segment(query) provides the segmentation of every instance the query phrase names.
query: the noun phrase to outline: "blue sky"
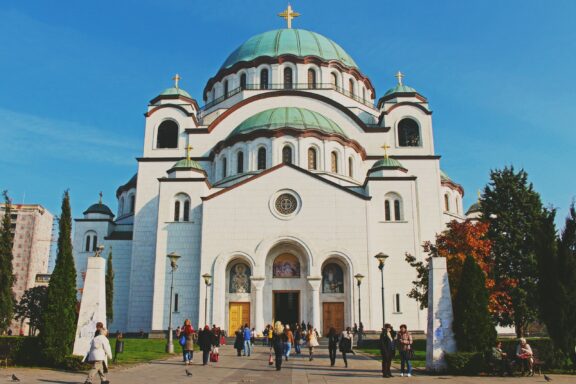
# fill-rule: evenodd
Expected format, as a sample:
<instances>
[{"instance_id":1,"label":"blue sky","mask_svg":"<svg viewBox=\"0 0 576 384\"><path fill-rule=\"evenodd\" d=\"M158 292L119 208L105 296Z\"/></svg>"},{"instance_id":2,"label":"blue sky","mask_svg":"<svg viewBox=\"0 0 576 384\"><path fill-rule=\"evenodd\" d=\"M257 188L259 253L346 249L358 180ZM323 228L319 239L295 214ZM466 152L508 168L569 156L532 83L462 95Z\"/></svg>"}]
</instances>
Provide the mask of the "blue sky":
<instances>
[{"instance_id":1,"label":"blue sky","mask_svg":"<svg viewBox=\"0 0 576 384\"><path fill-rule=\"evenodd\" d=\"M181 85L200 102L204 85L237 46L253 35L284 26L284 21L275 15L287 6L284 0L221 0L217 1L167 0L78 1L4 0L0 4L0 189L8 189L16 202L39 203L58 214L62 192L70 187L73 215L77 217L104 192L105 200L115 210L115 190L135 173L142 146L145 112L148 101L172 84L171 78L177 71L182 77ZM395 83L394 74L398 69L406 73L405 82L427 97L434 112L435 144L443 169L466 189L465 206L475 202L477 190L487 183L490 170L512 164L526 170L545 204L556 206L562 219L576 191L574 148L576 141L575 105L576 101L576 31L574 24L576 1L485 0L481 1L441 0L293 1L292 6L303 15L294 21L294 27L312 30L337 41L355 60L375 86L378 98Z\"/></svg>"}]
</instances>

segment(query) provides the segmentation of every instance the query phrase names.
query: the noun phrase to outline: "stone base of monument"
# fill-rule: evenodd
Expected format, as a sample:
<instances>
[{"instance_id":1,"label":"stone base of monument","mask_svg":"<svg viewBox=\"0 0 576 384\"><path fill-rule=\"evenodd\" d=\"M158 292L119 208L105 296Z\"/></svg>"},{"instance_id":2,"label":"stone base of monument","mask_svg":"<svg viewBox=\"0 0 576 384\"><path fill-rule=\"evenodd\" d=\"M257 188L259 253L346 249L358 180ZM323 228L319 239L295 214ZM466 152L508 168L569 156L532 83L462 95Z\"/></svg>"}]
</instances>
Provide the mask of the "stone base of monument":
<instances>
[{"instance_id":1,"label":"stone base of monument","mask_svg":"<svg viewBox=\"0 0 576 384\"><path fill-rule=\"evenodd\" d=\"M452 328L453 318L453 313L451 296L447 268L446 259L442 257L431 257L429 265L428 314L427 335L426 368L429 372L442 372L446 370L446 366L445 353L451 353L456 352L456 344Z\"/></svg>"},{"instance_id":2,"label":"stone base of monument","mask_svg":"<svg viewBox=\"0 0 576 384\"><path fill-rule=\"evenodd\" d=\"M86 273L82 295L73 353L73 355L84 356L88 353L90 347L90 343L94 336L97 322L102 322L106 327L106 300L105 275L106 259L98 257L88 257Z\"/></svg>"}]
</instances>

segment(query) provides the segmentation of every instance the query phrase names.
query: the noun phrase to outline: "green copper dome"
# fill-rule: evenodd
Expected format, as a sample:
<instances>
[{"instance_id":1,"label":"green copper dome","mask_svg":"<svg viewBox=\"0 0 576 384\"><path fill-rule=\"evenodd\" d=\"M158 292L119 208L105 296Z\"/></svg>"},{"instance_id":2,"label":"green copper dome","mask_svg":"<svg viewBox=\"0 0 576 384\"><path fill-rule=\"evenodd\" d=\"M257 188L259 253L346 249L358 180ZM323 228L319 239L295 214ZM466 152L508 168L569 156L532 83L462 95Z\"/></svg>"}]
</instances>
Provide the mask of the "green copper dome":
<instances>
[{"instance_id":1,"label":"green copper dome","mask_svg":"<svg viewBox=\"0 0 576 384\"><path fill-rule=\"evenodd\" d=\"M344 137L347 137L344 132L335 122L319 113L307 109L294 107L280 107L263 111L252 116L245 120L231 132L230 137L235 135L244 134L263 129L272 130L286 128L291 128L301 130L308 130L306 129L318 130L328 134L337 134Z\"/></svg>"},{"instance_id":2,"label":"green copper dome","mask_svg":"<svg viewBox=\"0 0 576 384\"><path fill-rule=\"evenodd\" d=\"M239 62L248 61L264 56L269 57L277 57L283 55L290 54L300 57L315 56L327 61L336 60L349 67L359 68L354 60L335 42L319 34L309 31L301 29L279 29L260 34L252 37L242 44L233 52L229 56L220 69L228 68Z\"/></svg>"},{"instance_id":3,"label":"green copper dome","mask_svg":"<svg viewBox=\"0 0 576 384\"><path fill-rule=\"evenodd\" d=\"M177 162L172 168L173 170L180 169L185 169L194 168L199 170L204 171L203 167L197 162L196 161L191 159L186 158Z\"/></svg>"},{"instance_id":4,"label":"green copper dome","mask_svg":"<svg viewBox=\"0 0 576 384\"><path fill-rule=\"evenodd\" d=\"M398 84L393 88L389 89L384 95L385 96L395 93L417 93L417 92L414 88L407 86L403 84Z\"/></svg>"},{"instance_id":5,"label":"green copper dome","mask_svg":"<svg viewBox=\"0 0 576 384\"><path fill-rule=\"evenodd\" d=\"M373 169L376 168L382 167L389 168L398 168L396 167L404 168L402 164L397 160L389 157L380 160L375 163L372 167Z\"/></svg>"},{"instance_id":6,"label":"green copper dome","mask_svg":"<svg viewBox=\"0 0 576 384\"><path fill-rule=\"evenodd\" d=\"M161 93L160 96L166 96L179 95L192 99L191 95L187 92L184 90L180 88L170 87L172 88L168 88Z\"/></svg>"}]
</instances>

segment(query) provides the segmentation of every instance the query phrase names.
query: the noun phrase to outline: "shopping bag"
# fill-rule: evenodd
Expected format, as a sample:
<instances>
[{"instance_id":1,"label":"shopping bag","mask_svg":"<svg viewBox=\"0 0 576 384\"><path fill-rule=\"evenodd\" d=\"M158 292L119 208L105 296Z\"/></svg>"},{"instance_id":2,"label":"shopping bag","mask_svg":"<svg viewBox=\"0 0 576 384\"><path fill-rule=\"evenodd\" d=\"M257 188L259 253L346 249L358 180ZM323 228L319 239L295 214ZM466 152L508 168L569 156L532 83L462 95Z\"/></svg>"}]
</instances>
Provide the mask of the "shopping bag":
<instances>
[{"instance_id":1,"label":"shopping bag","mask_svg":"<svg viewBox=\"0 0 576 384\"><path fill-rule=\"evenodd\" d=\"M214 363L218 362L219 358L219 354L217 353L215 353L211 352L210 355L210 361L212 362L216 362Z\"/></svg>"},{"instance_id":2,"label":"shopping bag","mask_svg":"<svg viewBox=\"0 0 576 384\"><path fill-rule=\"evenodd\" d=\"M271 366L272 365L274 365L274 361L272 353L270 353L269 356L268 364Z\"/></svg>"}]
</instances>

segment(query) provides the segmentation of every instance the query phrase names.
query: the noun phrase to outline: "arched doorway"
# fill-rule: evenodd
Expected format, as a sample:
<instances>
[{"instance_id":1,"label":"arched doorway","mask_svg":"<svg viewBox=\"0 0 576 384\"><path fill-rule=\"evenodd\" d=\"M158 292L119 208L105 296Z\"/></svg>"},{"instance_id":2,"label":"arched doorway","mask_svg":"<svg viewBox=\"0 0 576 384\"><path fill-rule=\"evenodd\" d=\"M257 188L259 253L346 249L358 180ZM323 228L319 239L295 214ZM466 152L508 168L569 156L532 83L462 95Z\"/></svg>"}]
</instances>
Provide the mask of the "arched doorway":
<instances>
[{"instance_id":1,"label":"arched doorway","mask_svg":"<svg viewBox=\"0 0 576 384\"><path fill-rule=\"evenodd\" d=\"M323 264L321 269L322 279L320 297L320 301L322 317L322 328L323 334L327 334L331 326L334 327L338 333L344 330L347 325L351 325L352 318L351 313L351 300L352 294L350 280L350 273L347 263L342 260L338 257L329 257Z\"/></svg>"},{"instance_id":2,"label":"arched doorway","mask_svg":"<svg viewBox=\"0 0 576 384\"><path fill-rule=\"evenodd\" d=\"M229 262L226 269L226 305L228 316L227 321L228 325L227 330L229 335L233 335L242 326L246 324L251 325L251 283L250 279L252 275L252 271L249 264L245 260L237 258Z\"/></svg>"}]
</instances>

